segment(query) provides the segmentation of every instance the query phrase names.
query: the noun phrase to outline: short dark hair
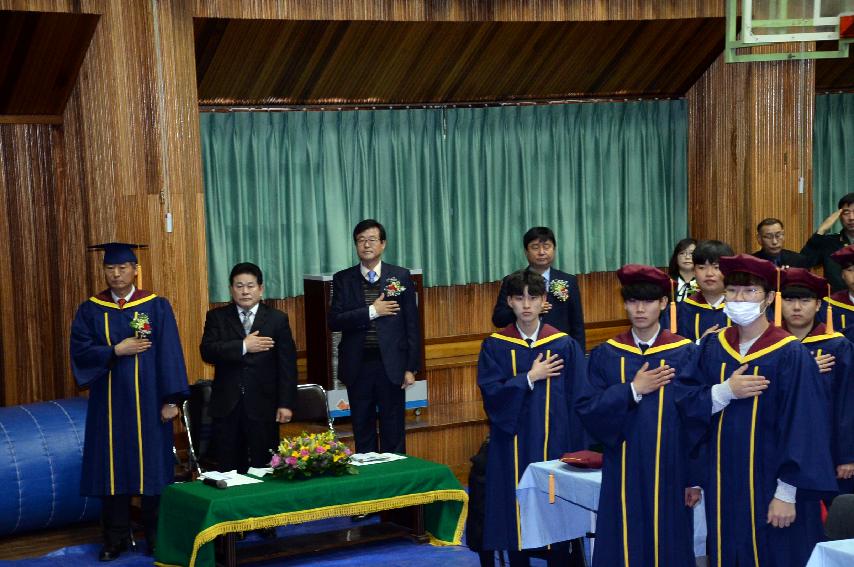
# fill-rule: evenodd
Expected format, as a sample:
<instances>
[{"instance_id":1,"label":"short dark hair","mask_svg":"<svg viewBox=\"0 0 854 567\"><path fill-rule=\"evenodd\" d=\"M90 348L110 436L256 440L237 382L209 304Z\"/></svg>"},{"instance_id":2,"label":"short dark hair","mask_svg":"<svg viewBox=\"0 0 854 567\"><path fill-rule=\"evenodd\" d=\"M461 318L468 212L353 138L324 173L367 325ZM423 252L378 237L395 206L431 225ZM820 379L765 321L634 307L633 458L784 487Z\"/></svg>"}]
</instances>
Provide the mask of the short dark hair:
<instances>
[{"instance_id":1,"label":"short dark hair","mask_svg":"<svg viewBox=\"0 0 854 567\"><path fill-rule=\"evenodd\" d=\"M546 286L545 279L539 274L528 269L524 269L515 272L508 276L506 284L506 288L508 296L523 295L526 287L530 296L541 296L546 294Z\"/></svg>"},{"instance_id":2,"label":"short dark hair","mask_svg":"<svg viewBox=\"0 0 854 567\"><path fill-rule=\"evenodd\" d=\"M767 282L761 277L745 272L732 272L724 277L724 285L753 286L761 286L766 293L772 289L771 282Z\"/></svg>"},{"instance_id":3,"label":"short dark hair","mask_svg":"<svg viewBox=\"0 0 854 567\"><path fill-rule=\"evenodd\" d=\"M233 285L234 278L240 275L246 274L255 276L258 284L263 285L263 275L260 267L253 263L243 262L235 265L230 272L229 285Z\"/></svg>"},{"instance_id":4,"label":"short dark hair","mask_svg":"<svg viewBox=\"0 0 854 567\"><path fill-rule=\"evenodd\" d=\"M731 247L722 241L716 240L705 240L699 242L696 247L693 254L693 259L695 266L707 263L718 263L721 256L731 256L735 255Z\"/></svg>"},{"instance_id":5,"label":"short dark hair","mask_svg":"<svg viewBox=\"0 0 854 567\"><path fill-rule=\"evenodd\" d=\"M770 217L764 219L758 223L757 228L756 226L757 233L760 233L761 229L766 226L771 226L777 224L784 228L783 222L776 218Z\"/></svg>"},{"instance_id":6,"label":"short dark hair","mask_svg":"<svg viewBox=\"0 0 854 567\"><path fill-rule=\"evenodd\" d=\"M842 209L844 206L854 204L854 191L842 197L838 202L838 209Z\"/></svg>"},{"instance_id":7,"label":"short dark hair","mask_svg":"<svg viewBox=\"0 0 854 567\"><path fill-rule=\"evenodd\" d=\"M680 273L678 263L678 257L680 253L688 248L689 246L698 244L695 239L688 237L689 238L684 238L677 243L671 256L668 267L668 275L675 280L680 277Z\"/></svg>"},{"instance_id":8,"label":"short dark hair","mask_svg":"<svg viewBox=\"0 0 854 567\"><path fill-rule=\"evenodd\" d=\"M815 291L805 287L797 285L793 285L784 288L781 293L781 297L784 299L813 299L820 300Z\"/></svg>"},{"instance_id":9,"label":"short dark hair","mask_svg":"<svg viewBox=\"0 0 854 567\"><path fill-rule=\"evenodd\" d=\"M662 290L660 285L649 282L638 282L623 286L621 289L621 295L624 300L640 300L644 301L659 300L667 295Z\"/></svg>"},{"instance_id":10,"label":"short dark hair","mask_svg":"<svg viewBox=\"0 0 854 567\"><path fill-rule=\"evenodd\" d=\"M382 224L373 219L366 219L359 222L354 229L353 234L353 241L355 242L358 235L372 228L377 228L380 233L380 240L384 242L386 241L386 231Z\"/></svg>"},{"instance_id":11,"label":"short dark hair","mask_svg":"<svg viewBox=\"0 0 854 567\"><path fill-rule=\"evenodd\" d=\"M538 227L533 227L526 232L523 237L523 246L526 251L529 244L534 241L550 241L556 247L556 241L554 233L550 228L540 226Z\"/></svg>"}]
</instances>

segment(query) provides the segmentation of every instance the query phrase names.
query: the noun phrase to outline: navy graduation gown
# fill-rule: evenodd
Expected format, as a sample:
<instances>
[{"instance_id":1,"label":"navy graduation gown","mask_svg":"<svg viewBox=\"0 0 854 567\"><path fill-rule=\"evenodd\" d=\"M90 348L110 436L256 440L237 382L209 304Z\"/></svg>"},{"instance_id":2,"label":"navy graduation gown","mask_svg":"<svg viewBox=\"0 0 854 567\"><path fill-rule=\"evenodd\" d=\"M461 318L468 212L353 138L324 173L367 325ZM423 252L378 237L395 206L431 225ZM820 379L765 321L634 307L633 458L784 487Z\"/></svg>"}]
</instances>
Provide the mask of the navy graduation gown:
<instances>
[{"instance_id":1,"label":"navy graduation gown","mask_svg":"<svg viewBox=\"0 0 854 567\"><path fill-rule=\"evenodd\" d=\"M81 480L81 494L89 496L134 495L158 495L174 478L172 422L161 423L161 408L166 401L176 402L189 395L187 377L175 318L168 300L138 289L122 310L113 301L108 290L80 304L72 324L70 346L72 371L79 386L89 388L89 394ZM150 319L152 348L135 356L115 357L113 346L135 334L130 324L136 313L147 314Z\"/></svg>"},{"instance_id":2,"label":"navy graduation gown","mask_svg":"<svg viewBox=\"0 0 854 567\"><path fill-rule=\"evenodd\" d=\"M701 293L699 292L688 297L677 305L677 334L693 341L699 340L707 329L717 324L720 328L729 327L731 323L723 310L725 302L721 302L717 307L711 306Z\"/></svg>"},{"instance_id":3,"label":"navy graduation gown","mask_svg":"<svg viewBox=\"0 0 854 567\"><path fill-rule=\"evenodd\" d=\"M854 305L851 301L849 291L846 289L836 292L824 299L825 303L819 311L817 319L822 322L826 322L826 305L830 304L832 313L834 330L843 331L854 324Z\"/></svg>"},{"instance_id":4,"label":"navy graduation gown","mask_svg":"<svg viewBox=\"0 0 854 567\"><path fill-rule=\"evenodd\" d=\"M820 374L821 381L827 400L827 411L830 418L830 445L834 466L854 463L854 375L854 345L840 333L827 333L825 324L818 324L802 342L809 350L812 357L831 353L836 359L831 372ZM838 479L839 489L842 493L854 493L854 481Z\"/></svg>"},{"instance_id":5,"label":"navy graduation gown","mask_svg":"<svg viewBox=\"0 0 854 567\"><path fill-rule=\"evenodd\" d=\"M688 381L696 381L699 388L689 388L676 400L693 442L708 438L710 479L705 486L711 565L729 566L802 567L806 562L819 534L818 518L807 509L809 501L836 491L836 483L830 454L827 412L824 392L817 366L809 351L787 332L772 325L757 340L745 357L739 354L739 328L733 327L702 339L695 369ZM711 386L722 382L743 364L748 364L747 372L765 376L771 383L759 397L732 400L724 410L712 416ZM777 486L777 478L797 488L797 518L789 528L775 528L767 523L767 511Z\"/></svg>"},{"instance_id":6,"label":"navy graduation gown","mask_svg":"<svg viewBox=\"0 0 854 567\"><path fill-rule=\"evenodd\" d=\"M622 565L637 565L682 567L694 563L692 532L693 512L685 504L684 489L700 483L689 474L687 440L683 437L674 392L683 387L679 377L655 393L644 395L639 403L634 401L630 385L635 374L646 361L652 367L667 364L681 372L690 371L696 347L691 341L662 329L654 344L642 354L628 331L598 346L592 351L588 365L588 378L579 396L577 407L587 432L604 444L603 477L599 505L594 567L610 567Z\"/></svg>"},{"instance_id":7,"label":"navy graduation gown","mask_svg":"<svg viewBox=\"0 0 854 567\"><path fill-rule=\"evenodd\" d=\"M528 347L513 324L485 339L482 345L478 363L478 380L490 426L486 479L486 505L484 525L484 550L520 550L521 543L515 492L518 482L529 463L557 459L565 453L583 448L583 430L573 407L575 393L585 374L585 358L576 340L548 325L541 325L538 340ZM528 387L527 374L534 360L541 352L544 357L556 354L564 361L564 369L559 376L535 382L533 390Z\"/></svg>"}]
</instances>

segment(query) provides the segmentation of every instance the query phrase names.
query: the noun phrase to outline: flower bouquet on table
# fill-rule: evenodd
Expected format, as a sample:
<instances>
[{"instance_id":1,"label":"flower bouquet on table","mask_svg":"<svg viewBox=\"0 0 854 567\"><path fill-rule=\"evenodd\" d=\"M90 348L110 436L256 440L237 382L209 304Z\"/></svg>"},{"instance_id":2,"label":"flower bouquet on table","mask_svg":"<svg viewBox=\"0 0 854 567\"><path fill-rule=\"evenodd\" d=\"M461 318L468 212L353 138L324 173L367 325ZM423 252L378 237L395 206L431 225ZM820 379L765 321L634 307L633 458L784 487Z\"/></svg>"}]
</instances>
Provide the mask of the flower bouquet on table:
<instances>
[{"instance_id":1,"label":"flower bouquet on table","mask_svg":"<svg viewBox=\"0 0 854 567\"><path fill-rule=\"evenodd\" d=\"M270 464L274 475L283 476L290 479L300 476L307 477L327 473L337 476L348 474L358 474L358 470L350 462L351 451L343 442L339 441L330 430L322 433L308 434L304 432L298 436L282 439L277 451L273 453Z\"/></svg>"}]
</instances>

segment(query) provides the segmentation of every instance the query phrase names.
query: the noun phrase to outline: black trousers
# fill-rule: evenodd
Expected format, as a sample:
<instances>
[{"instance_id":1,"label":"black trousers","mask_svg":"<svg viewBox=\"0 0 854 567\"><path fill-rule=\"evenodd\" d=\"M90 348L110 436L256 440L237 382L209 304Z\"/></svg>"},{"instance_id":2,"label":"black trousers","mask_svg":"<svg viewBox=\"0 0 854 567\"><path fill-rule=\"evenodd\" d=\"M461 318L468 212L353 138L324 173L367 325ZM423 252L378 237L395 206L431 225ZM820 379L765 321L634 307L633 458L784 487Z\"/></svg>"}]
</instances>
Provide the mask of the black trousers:
<instances>
[{"instance_id":1,"label":"black trousers","mask_svg":"<svg viewBox=\"0 0 854 567\"><path fill-rule=\"evenodd\" d=\"M509 567L530 567L530 557L535 554L538 556L545 556L548 567L567 567L572 566L570 552L570 543L568 541L552 544L549 549L544 549L532 551L524 551L512 550L508 551ZM581 564L583 565L583 559Z\"/></svg>"},{"instance_id":2,"label":"black trousers","mask_svg":"<svg viewBox=\"0 0 854 567\"><path fill-rule=\"evenodd\" d=\"M104 543L108 546L115 546L127 541L130 536L131 526L130 511L131 495L102 496L102 513L101 517ZM157 517L159 506L159 495L148 496L142 495L141 499L142 511L142 520L146 539L150 546L154 544L156 537Z\"/></svg>"},{"instance_id":3,"label":"black trousers","mask_svg":"<svg viewBox=\"0 0 854 567\"><path fill-rule=\"evenodd\" d=\"M405 453L405 393L400 384L391 383L386 373L378 353L363 360L360 370L347 386L348 396L355 441L356 452L382 452ZM377 436L377 422L379 422L379 444Z\"/></svg>"},{"instance_id":4,"label":"black trousers","mask_svg":"<svg viewBox=\"0 0 854 567\"><path fill-rule=\"evenodd\" d=\"M214 444L218 470L224 472L235 470L240 473L245 473L249 467L267 467L271 459L271 451L276 449L279 443L278 426L274 413L263 420L253 419L248 415L242 396L232 412L221 418L214 419Z\"/></svg>"}]
</instances>

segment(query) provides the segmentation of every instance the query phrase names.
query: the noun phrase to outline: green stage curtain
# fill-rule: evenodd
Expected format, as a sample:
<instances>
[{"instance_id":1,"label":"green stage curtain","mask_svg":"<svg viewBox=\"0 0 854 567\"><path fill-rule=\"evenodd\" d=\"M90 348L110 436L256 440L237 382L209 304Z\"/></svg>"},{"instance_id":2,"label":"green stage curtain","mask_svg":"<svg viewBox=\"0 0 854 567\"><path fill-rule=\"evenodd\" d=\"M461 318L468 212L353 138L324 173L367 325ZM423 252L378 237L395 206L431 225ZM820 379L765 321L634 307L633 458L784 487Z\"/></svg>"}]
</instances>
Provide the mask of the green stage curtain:
<instances>
[{"instance_id":1,"label":"green stage curtain","mask_svg":"<svg viewBox=\"0 0 854 567\"><path fill-rule=\"evenodd\" d=\"M822 220L837 209L838 200L847 193L854 192L854 93L817 94L814 123L813 160L813 180L814 228L818 227ZM832 230L839 230L839 224Z\"/></svg>"},{"instance_id":2,"label":"green stage curtain","mask_svg":"<svg viewBox=\"0 0 854 567\"><path fill-rule=\"evenodd\" d=\"M202 113L201 120L211 301L226 301L230 266L239 261L254 261L264 269L267 298L302 295L302 274L335 271L357 263L351 235L353 226L362 218L375 218L387 227L388 242L384 258L391 263L424 269L426 286L492 282L525 264L521 236L532 225L552 226L558 240L556 267L578 273L615 269L628 261L666 266L673 244L687 232L686 104L680 100L596 103L454 109Z\"/></svg>"}]
</instances>

